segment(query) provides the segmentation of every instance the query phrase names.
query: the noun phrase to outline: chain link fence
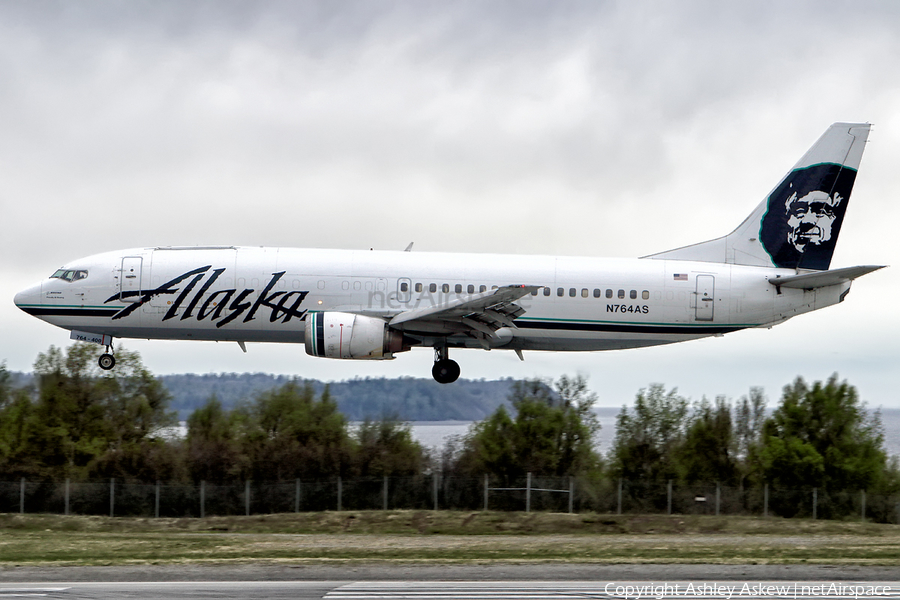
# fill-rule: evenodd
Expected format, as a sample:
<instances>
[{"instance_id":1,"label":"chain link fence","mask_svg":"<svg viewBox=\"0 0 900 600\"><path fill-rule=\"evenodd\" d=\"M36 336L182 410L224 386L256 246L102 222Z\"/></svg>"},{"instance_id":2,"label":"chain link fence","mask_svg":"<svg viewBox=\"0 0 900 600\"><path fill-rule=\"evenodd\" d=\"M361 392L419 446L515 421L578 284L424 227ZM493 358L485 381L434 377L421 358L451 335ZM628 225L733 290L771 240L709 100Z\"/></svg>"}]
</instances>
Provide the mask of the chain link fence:
<instances>
[{"instance_id":1,"label":"chain link fence","mask_svg":"<svg viewBox=\"0 0 900 600\"><path fill-rule=\"evenodd\" d=\"M869 494L865 491L775 488L769 486L744 488L707 484L690 485L665 482L598 480L530 475L503 481L485 476L470 478L430 474L411 477L345 478L268 482L209 483L186 484L163 482L149 483L115 480L83 482L60 481L0 481L0 513L42 513L155 517L195 517L339 510L390 510L394 509L589 512L617 514L665 514L748 515L829 519L856 519L900 524L900 496Z\"/></svg>"}]
</instances>

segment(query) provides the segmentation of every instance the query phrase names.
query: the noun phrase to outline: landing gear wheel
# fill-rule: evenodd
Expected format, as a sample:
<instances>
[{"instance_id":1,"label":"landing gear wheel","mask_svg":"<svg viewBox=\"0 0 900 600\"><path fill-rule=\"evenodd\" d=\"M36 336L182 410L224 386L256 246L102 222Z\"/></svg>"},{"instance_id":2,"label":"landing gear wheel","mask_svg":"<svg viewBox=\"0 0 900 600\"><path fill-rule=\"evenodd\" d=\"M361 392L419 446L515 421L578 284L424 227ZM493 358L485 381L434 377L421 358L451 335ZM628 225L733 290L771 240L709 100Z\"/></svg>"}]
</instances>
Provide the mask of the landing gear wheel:
<instances>
[{"instance_id":1,"label":"landing gear wheel","mask_svg":"<svg viewBox=\"0 0 900 600\"><path fill-rule=\"evenodd\" d=\"M443 359L435 362L432 371L433 378L439 383L446 384L454 382L459 378L460 372L460 367L455 361L448 359Z\"/></svg>"},{"instance_id":2,"label":"landing gear wheel","mask_svg":"<svg viewBox=\"0 0 900 600\"><path fill-rule=\"evenodd\" d=\"M116 362L115 358L112 354L106 353L99 357L98 362L101 369L106 370L110 370L114 368Z\"/></svg>"}]
</instances>

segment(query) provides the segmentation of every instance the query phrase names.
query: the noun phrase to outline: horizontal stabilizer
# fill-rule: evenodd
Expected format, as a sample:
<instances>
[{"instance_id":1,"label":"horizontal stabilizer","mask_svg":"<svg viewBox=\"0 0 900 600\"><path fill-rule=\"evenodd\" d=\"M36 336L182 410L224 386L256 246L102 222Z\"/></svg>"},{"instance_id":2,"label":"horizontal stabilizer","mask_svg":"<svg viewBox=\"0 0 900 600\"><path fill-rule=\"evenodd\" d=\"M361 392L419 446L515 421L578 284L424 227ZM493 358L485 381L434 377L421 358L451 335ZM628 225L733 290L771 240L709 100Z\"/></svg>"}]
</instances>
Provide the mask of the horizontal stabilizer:
<instances>
[{"instance_id":1,"label":"horizontal stabilizer","mask_svg":"<svg viewBox=\"0 0 900 600\"><path fill-rule=\"evenodd\" d=\"M841 284L852 280L885 267L886 266L856 266L786 277L769 277L769 282L776 286L801 289L812 289Z\"/></svg>"}]
</instances>

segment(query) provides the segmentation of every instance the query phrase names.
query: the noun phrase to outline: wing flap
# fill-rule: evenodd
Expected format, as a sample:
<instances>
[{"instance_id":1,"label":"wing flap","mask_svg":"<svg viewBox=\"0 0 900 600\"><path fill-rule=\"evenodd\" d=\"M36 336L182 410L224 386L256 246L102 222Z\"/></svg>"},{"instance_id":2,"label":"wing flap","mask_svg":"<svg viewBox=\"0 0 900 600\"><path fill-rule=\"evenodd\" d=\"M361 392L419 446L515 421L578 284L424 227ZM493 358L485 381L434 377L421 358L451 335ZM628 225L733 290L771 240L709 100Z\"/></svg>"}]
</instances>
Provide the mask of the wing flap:
<instances>
[{"instance_id":1,"label":"wing flap","mask_svg":"<svg viewBox=\"0 0 900 600\"><path fill-rule=\"evenodd\" d=\"M500 328L507 327L515 328L514 319L525 313L525 309L514 303L519 299L540 289L542 286L513 285L497 288L476 294L464 296L432 306L409 310L394 316L389 322L389 326L396 327L402 325L401 329L414 329L418 325L431 329L436 324L445 323L452 329L462 327L478 337L491 336Z\"/></svg>"}]
</instances>

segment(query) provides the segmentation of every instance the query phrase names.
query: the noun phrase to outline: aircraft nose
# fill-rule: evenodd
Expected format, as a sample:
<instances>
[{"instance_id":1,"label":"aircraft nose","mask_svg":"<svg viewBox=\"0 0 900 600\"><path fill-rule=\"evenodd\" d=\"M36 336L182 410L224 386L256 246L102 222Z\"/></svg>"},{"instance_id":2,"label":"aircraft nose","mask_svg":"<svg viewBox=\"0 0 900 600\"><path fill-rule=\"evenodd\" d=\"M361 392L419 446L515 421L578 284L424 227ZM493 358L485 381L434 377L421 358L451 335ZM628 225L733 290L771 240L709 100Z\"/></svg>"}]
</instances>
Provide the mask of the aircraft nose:
<instances>
[{"instance_id":1,"label":"aircraft nose","mask_svg":"<svg viewBox=\"0 0 900 600\"><path fill-rule=\"evenodd\" d=\"M16 294L14 298L14 303L21 309L26 312L29 312L29 309L41 304L41 285L39 284L26 289Z\"/></svg>"}]
</instances>

